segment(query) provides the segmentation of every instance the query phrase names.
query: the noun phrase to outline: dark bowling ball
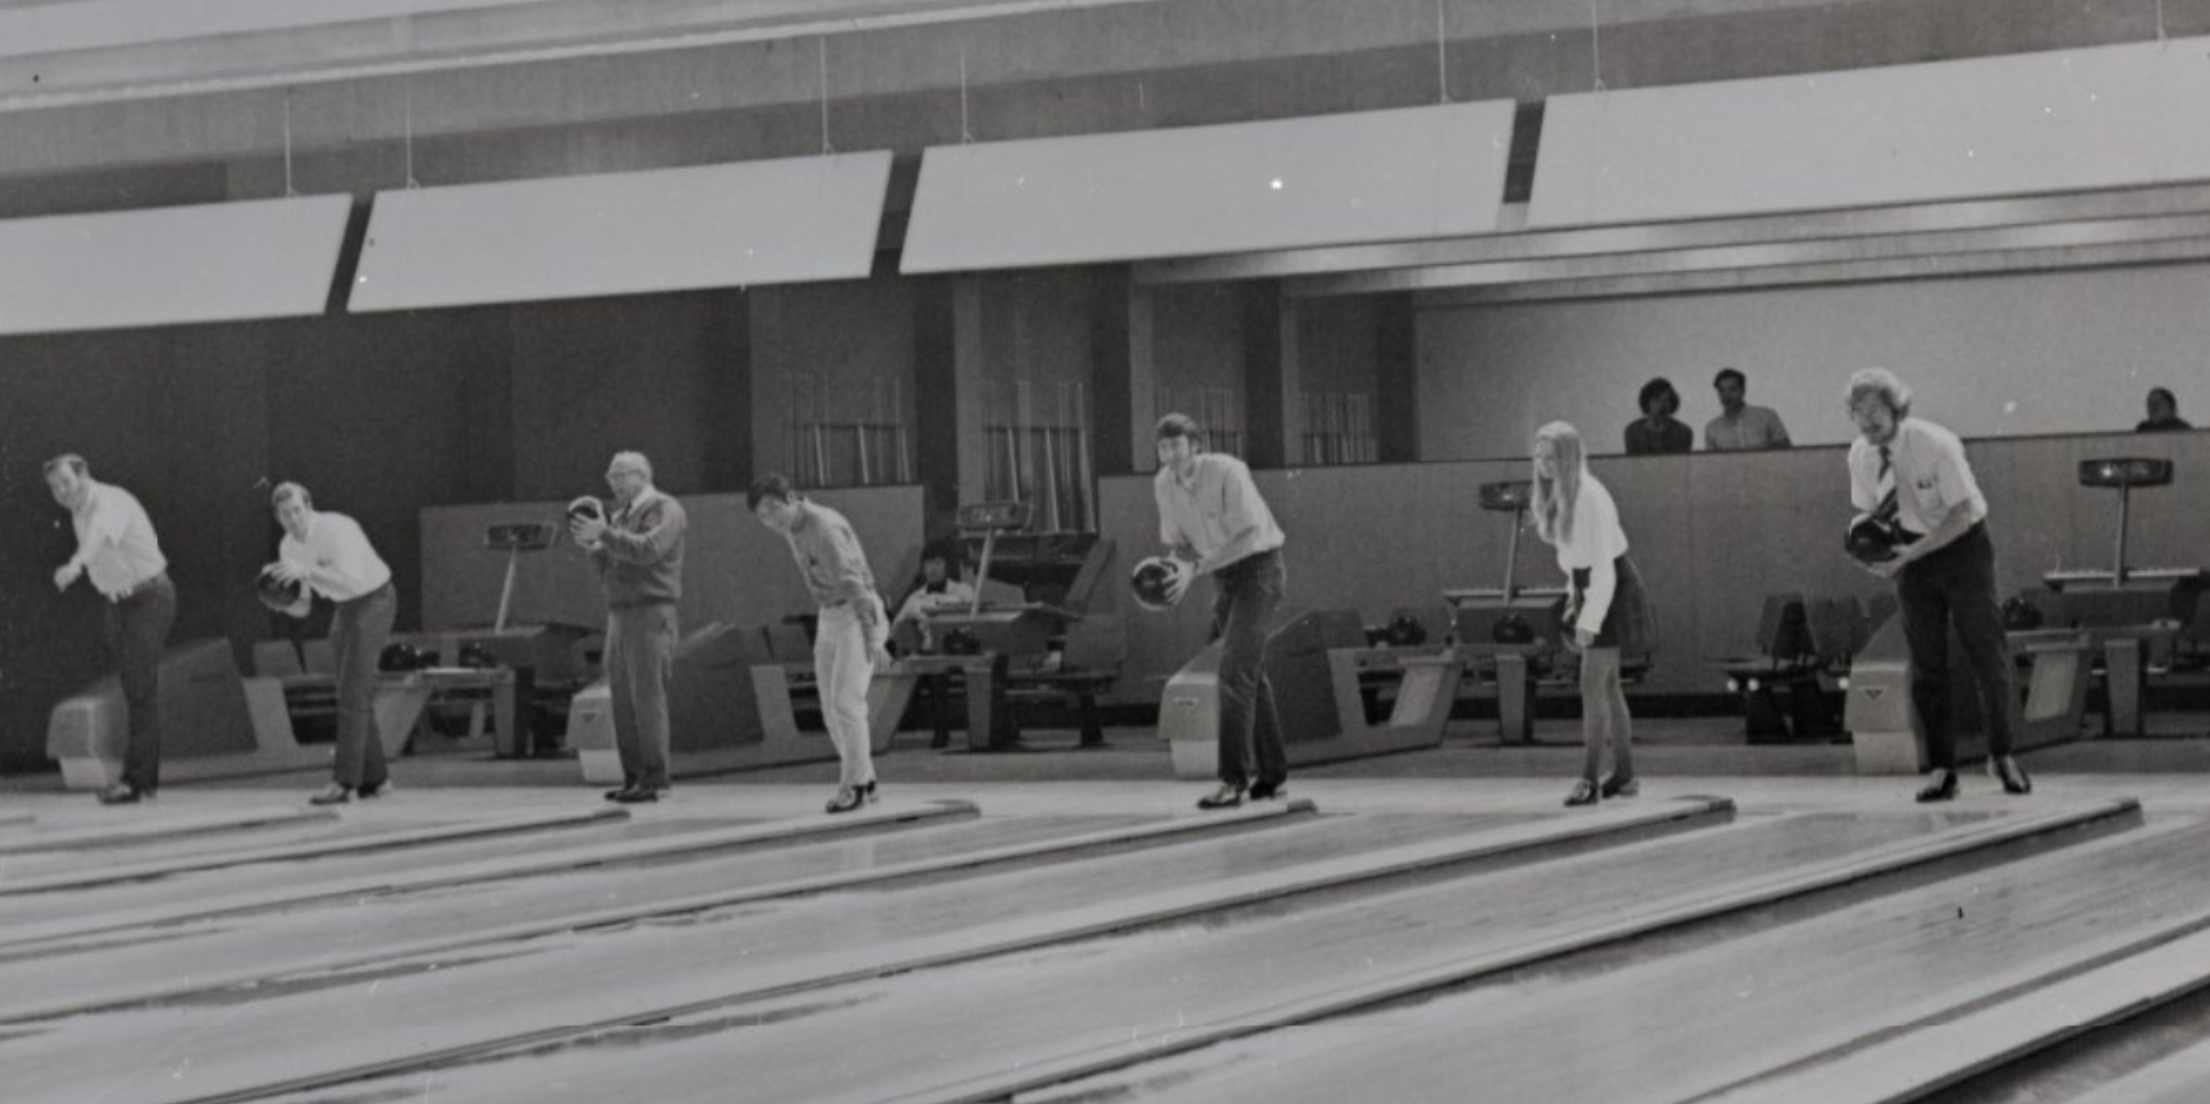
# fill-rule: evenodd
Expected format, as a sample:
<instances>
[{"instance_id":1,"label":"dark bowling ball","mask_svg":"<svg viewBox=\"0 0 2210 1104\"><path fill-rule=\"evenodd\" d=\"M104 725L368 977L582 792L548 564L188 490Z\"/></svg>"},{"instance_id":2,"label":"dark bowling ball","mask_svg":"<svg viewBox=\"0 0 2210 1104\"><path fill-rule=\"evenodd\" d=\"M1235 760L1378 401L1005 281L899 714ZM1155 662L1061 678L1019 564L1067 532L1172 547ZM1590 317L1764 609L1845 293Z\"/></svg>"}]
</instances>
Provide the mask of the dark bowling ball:
<instances>
[{"instance_id":1,"label":"dark bowling ball","mask_svg":"<svg viewBox=\"0 0 2210 1104\"><path fill-rule=\"evenodd\" d=\"M1384 639L1392 647L1414 647L1424 644L1427 639L1426 629L1417 618L1410 614L1398 614L1388 624Z\"/></svg>"},{"instance_id":2,"label":"dark bowling ball","mask_svg":"<svg viewBox=\"0 0 2210 1104\"><path fill-rule=\"evenodd\" d=\"M967 628L953 628L941 635L940 650L945 655L978 655L983 651L982 642L977 634Z\"/></svg>"},{"instance_id":3,"label":"dark bowling ball","mask_svg":"<svg viewBox=\"0 0 2210 1104\"><path fill-rule=\"evenodd\" d=\"M461 647L457 656L458 666L465 668L490 669L498 667L499 663L491 651L480 642L471 641Z\"/></svg>"},{"instance_id":4,"label":"dark bowling ball","mask_svg":"<svg viewBox=\"0 0 2210 1104\"><path fill-rule=\"evenodd\" d=\"M1170 558L1155 556L1144 559L1137 564L1130 578L1130 589L1138 604L1147 610L1162 611L1172 608L1173 603L1168 594L1169 585L1180 569Z\"/></svg>"},{"instance_id":5,"label":"dark bowling ball","mask_svg":"<svg viewBox=\"0 0 2210 1104\"><path fill-rule=\"evenodd\" d=\"M256 594L261 603L273 612L290 612L303 596L302 584L295 582L287 582L277 577L273 565L262 568L256 580Z\"/></svg>"},{"instance_id":6,"label":"dark bowling ball","mask_svg":"<svg viewBox=\"0 0 2210 1104\"><path fill-rule=\"evenodd\" d=\"M1493 623L1491 635L1495 643L1510 645L1526 645L1536 643L1536 634L1533 624L1524 616L1516 612L1506 614Z\"/></svg>"},{"instance_id":7,"label":"dark bowling ball","mask_svg":"<svg viewBox=\"0 0 2210 1104\"><path fill-rule=\"evenodd\" d=\"M404 642L393 642L386 645L379 657L379 670L390 672L402 672L422 669L430 665L429 656Z\"/></svg>"},{"instance_id":8,"label":"dark bowling ball","mask_svg":"<svg viewBox=\"0 0 2210 1104\"><path fill-rule=\"evenodd\" d=\"M606 515L602 502L594 496L585 495L577 498L568 505L566 513L570 521L585 517L601 521L605 521Z\"/></svg>"},{"instance_id":9,"label":"dark bowling ball","mask_svg":"<svg viewBox=\"0 0 2210 1104\"><path fill-rule=\"evenodd\" d=\"M1848 530L1845 546L1849 554L1861 563L1883 563L1897 558L1896 546L1902 541L1892 525L1875 518L1865 517L1854 521Z\"/></svg>"},{"instance_id":10,"label":"dark bowling ball","mask_svg":"<svg viewBox=\"0 0 2210 1104\"><path fill-rule=\"evenodd\" d=\"M2040 629L2044 623L2044 616L2038 605L2024 595L2016 595L2002 603L2001 610L2002 623L2007 631L2030 631Z\"/></svg>"}]
</instances>

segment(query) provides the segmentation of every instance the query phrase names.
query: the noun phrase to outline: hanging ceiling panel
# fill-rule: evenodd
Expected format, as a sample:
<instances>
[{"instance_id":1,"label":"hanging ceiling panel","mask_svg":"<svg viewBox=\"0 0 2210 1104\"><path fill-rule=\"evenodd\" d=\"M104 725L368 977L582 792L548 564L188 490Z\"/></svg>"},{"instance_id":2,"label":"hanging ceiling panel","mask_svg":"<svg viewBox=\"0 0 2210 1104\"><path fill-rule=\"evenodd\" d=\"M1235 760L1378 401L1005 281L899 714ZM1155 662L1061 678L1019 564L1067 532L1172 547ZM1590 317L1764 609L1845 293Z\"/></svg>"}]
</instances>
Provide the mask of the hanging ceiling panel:
<instances>
[{"instance_id":1,"label":"hanging ceiling panel","mask_svg":"<svg viewBox=\"0 0 2210 1104\"><path fill-rule=\"evenodd\" d=\"M1498 101L1237 124L931 148L925 152L901 270L916 273L1095 263L1483 233L1495 229L1514 115L1512 102Z\"/></svg>"},{"instance_id":2,"label":"hanging ceiling panel","mask_svg":"<svg viewBox=\"0 0 2210 1104\"><path fill-rule=\"evenodd\" d=\"M377 194L348 309L367 312L545 300L866 277L871 269L892 155L878 152L384 192Z\"/></svg>"},{"instance_id":3,"label":"hanging ceiling panel","mask_svg":"<svg viewBox=\"0 0 2210 1104\"><path fill-rule=\"evenodd\" d=\"M333 195L0 221L0 333L11 334L103 329L318 315L324 311L352 200L348 195Z\"/></svg>"},{"instance_id":4,"label":"hanging ceiling panel","mask_svg":"<svg viewBox=\"0 0 2210 1104\"><path fill-rule=\"evenodd\" d=\"M1546 106L1528 225L1539 228L1803 211L2142 185L2210 178L2210 39L2198 38L1865 70L1551 97Z\"/></svg>"}]
</instances>

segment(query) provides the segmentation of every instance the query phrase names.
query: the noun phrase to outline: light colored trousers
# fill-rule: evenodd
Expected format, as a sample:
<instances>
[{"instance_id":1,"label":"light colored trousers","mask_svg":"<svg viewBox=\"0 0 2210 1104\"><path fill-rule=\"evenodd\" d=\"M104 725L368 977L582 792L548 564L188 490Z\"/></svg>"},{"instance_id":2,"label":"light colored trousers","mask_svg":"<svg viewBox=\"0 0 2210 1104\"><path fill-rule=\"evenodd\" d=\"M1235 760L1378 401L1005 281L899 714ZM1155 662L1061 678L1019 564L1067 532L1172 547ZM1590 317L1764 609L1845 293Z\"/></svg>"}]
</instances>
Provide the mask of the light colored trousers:
<instances>
[{"instance_id":1,"label":"light colored trousers","mask_svg":"<svg viewBox=\"0 0 2210 1104\"><path fill-rule=\"evenodd\" d=\"M838 753L841 765L840 785L857 786L875 781L867 696L873 673L873 652L887 632L887 619L879 599L870 597L874 610L874 631L871 635L850 603L821 608L814 643L814 665L825 724Z\"/></svg>"}]
</instances>

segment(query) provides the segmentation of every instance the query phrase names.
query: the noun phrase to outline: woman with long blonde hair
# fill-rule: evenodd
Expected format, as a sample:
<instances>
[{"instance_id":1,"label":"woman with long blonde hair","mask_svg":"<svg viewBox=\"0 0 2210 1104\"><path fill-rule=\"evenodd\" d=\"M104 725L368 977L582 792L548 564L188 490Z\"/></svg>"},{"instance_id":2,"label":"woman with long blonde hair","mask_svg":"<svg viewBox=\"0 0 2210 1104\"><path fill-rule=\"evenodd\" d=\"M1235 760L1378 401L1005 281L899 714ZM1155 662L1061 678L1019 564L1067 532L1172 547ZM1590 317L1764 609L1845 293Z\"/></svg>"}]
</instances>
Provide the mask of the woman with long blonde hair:
<instances>
[{"instance_id":1,"label":"woman with long blonde hair","mask_svg":"<svg viewBox=\"0 0 2210 1104\"><path fill-rule=\"evenodd\" d=\"M1593 804L1601 798L1634 796L1640 789L1631 758L1632 723L1621 681L1621 657L1624 652L1647 652L1654 643L1649 601L1627 552L1629 544L1609 490L1586 469L1583 439L1572 425L1556 421L1539 429L1533 442L1533 512L1539 537L1556 548L1559 566L1571 579L1570 595L1560 624L1567 645L1581 654L1580 684L1585 755L1582 777L1565 802L1569 806ZM1613 774L1599 782L1602 754L1607 743L1613 752Z\"/></svg>"}]
</instances>

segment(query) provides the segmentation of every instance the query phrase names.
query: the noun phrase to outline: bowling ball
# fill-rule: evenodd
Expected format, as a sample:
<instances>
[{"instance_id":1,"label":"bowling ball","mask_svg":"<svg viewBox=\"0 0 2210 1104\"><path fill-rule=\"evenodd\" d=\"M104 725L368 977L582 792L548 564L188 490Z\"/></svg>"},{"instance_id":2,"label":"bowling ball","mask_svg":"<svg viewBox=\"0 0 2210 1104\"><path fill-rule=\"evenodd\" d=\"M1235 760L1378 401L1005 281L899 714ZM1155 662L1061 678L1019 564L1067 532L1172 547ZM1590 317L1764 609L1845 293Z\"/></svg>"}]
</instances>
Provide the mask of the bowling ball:
<instances>
[{"instance_id":1,"label":"bowling ball","mask_svg":"<svg viewBox=\"0 0 2210 1104\"><path fill-rule=\"evenodd\" d=\"M1902 541L1900 535L1892 524L1870 517L1862 517L1852 523L1847 533L1845 546L1849 554L1861 563L1870 564L1892 561L1898 557L1897 547Z\"/></svg>"},{"instance_id":2,"label":"bowling ball","mask_svg":"<svg viewBox=\"0 0 2210 1104\"><path fill-rule=\"evenodd\" d=\"M1169 585L1181 569L1173 559L1155 555L1139 562L1130 576L1130 589L1137 603L1147 610L1162 611L1172 608L1173 602L1168 596Z\"/></svg>"},{"instance_id":3,"label":"bowling ball","mask_svg":"<svg viewBox=\"0 0 2210 1104\"><path fill-rule=\"evenodd\" d=\"M1510 645L1526 645L1536 643L1536 634L1534 626L1525 616L1515 612L1506 614L1494 622L1491 632L1494 643Z\"/></svg>"},{"instance_id":4,"label":"bowling ball","mask_svg":"<svg viewBox=\"0 0 2210 1104\"><path fill-rule=\"evenodd\" d=\"M1418 619L1410 614L1397 614L1388 624L1384 638L1387 644L1393 647L1414 647L1424 644L1427 639L1427 631Z\"/></svg>"},{"instance_id":5,"label":"bowling ball","mask_svg":"<svg viewBox=\"0 0 2210 1104\"><path fill-rule=\"evenodd\" d=\"M457 655L457 665L464 668L487 669L499 667L497 659L487 647L480 642L471 641L462 645Z\"/></svg>"},{"instance_id":6,"label":"bowling ball","mask_svg":"<svg viewBox=\"0 0 2210 1104\"><path fill-rule=\"evenodd\" d=\"M2044 616L2038 605L2024 595L2016 595L2001 604L2002 623L2007 631L2029 631L2041 628L2044 623Z\"/></svg>"},{"instance_id":7,"label":"bowling ball","mask_svg":"<svg viewBox=\"0 0 2210 1104\"><path fill-rule=\"evenodd\" d=\"M573 500L567 507L566 514L570 521L586 517L603 522L606 518L604 506L597 497L586 495Z\"/></svg>"},{"instance_id":8,"label":"bowling ball","mask_svg":"<svg viewBox=\"0 0 2210 1104\"><path fill-rule=\"evenodd\" d=\"M297 582L287 582L277 577L273 565L262 568L256 579L256 594L261 603L272 612L290 613L304 595L303 586Z\"/></svg>"},{"instance_id":9,"label":"bowling ball","mask_svg":"<svg viewBox=\"0 0 2210 1104\"><path fill-rule=\"evenodd\" d=\"M432 661L429 655L404 642L392 642L387 645L379 656L379 669L388 672L403 672L423 669L431 665Z\"/></svg>"},{"instance_id":10,"label":"bowling ball","mask_svg":"<svg viewBox=\"0 0 2210 1104\"><path fill-rule=\"evenodd\" d=\"M947 655L979 655L982 651L982 643L978 635L966 628L954 628L942 634L940 641L940 651Z\"/></svg>"}]
</instances>

